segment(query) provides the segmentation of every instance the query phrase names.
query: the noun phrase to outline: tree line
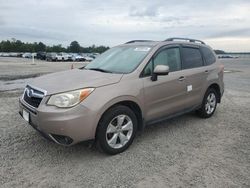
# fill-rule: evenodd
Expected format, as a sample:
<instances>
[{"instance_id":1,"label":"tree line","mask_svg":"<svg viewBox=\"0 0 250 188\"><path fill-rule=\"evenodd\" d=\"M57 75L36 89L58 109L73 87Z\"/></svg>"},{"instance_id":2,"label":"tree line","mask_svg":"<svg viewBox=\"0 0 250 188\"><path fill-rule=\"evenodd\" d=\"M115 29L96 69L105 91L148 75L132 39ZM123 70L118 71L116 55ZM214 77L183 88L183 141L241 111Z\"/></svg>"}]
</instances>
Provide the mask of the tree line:
<instances>
[{"instance_id":1,"label":"tree line","mask_svg":"<svg viewBox=\"0 0 250 188\"><path fill-rule=\"evenodd\" d=\"M31 43L27 42L23 42L20 40L13 39L9 40L2 40L0 43L0 52L61 52L80 53L101 53L110 48L106 46L97 46L93 45L88 47L83 47L76 41L72 41L69 46L65 48L61 44L57 45L48 46L41 42L35 42Z\"/></svg>"}]
</instances>

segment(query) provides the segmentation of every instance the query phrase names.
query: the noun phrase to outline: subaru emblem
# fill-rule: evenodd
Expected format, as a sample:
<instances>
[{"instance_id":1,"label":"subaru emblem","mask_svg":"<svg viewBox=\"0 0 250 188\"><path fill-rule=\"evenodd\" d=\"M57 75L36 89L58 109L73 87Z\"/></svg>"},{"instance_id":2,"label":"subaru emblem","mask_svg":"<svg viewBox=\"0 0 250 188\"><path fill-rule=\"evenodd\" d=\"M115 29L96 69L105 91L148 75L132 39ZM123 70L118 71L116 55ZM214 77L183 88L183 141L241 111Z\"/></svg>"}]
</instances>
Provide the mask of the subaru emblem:
<instances>
[{"instance_id":1,"label":"subaru emblem","mask_svg":"<svg viewBox=\"0 0 250 188\"><path fill-rule=\"evenodd\" d=\"M32 89L27 89L27 91L26 92L28 97L33 97L34 93L34 90Z\"/></svg>"}]
</instances>

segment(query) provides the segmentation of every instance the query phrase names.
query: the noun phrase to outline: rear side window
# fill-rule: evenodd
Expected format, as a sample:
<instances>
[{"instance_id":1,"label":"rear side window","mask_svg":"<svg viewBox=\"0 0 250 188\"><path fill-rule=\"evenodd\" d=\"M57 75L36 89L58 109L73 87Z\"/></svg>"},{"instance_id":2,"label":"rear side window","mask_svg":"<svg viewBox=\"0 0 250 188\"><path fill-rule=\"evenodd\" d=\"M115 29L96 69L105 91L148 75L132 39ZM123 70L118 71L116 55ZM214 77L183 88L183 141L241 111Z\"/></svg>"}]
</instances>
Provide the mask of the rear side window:
<instances>
[{"instance_id":1,"label":"rear side window","mask_svg":"<svg viewBox=\"0 0 250 188\"><path fill-rule=\"evenodd\" d=\"M213 64L216 60L216 59L213 53L209 48L205 47L201 47L201 50L205 60L206 65L209 65Z\"/></svg>"},{"instance_id":2,"label":"rear side window","mask_svg":"<svg viewBox=\"0 0 250 188\"><path fill-rule=\"evenodd\" d=\"M183 69L187 69L199 67L203 66L203 62L201 54L199 49L197 48L183 47L182 49L183 65Z\"/></svg>"}]
</instances>

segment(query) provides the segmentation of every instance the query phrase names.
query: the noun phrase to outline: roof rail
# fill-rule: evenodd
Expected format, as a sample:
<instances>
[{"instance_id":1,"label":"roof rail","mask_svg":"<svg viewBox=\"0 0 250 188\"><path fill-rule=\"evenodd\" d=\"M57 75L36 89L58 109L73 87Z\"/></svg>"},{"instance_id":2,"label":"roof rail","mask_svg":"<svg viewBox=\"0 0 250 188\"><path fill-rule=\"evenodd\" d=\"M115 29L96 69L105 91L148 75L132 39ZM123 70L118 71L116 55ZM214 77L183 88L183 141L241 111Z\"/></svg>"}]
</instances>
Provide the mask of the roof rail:
<instances>
[{"instance_id":1,"label":"roof rail","mask_svg":"<svg viewBox=\"0 0 250 188\"><path fill-rule=\"evenodd\" d=\"M133 41L129 41L124 44L126 44L138 42L154 42L151 40L131 40Z\"/></svg>"},{"instance_id":2,"label":"roof rail","mask_svg":"<svg viewBox=\"0 0 250 188\"><path fill-rule=\"evenodd\" d=\"M195 42L193 43L197 42L203 44L205 44L203 41L194 39L186 38L181 38L176 37L172 38L169 38L164 41L170 41L179 40L183 40L191 42Z\"/></svg>"}]
</instances>

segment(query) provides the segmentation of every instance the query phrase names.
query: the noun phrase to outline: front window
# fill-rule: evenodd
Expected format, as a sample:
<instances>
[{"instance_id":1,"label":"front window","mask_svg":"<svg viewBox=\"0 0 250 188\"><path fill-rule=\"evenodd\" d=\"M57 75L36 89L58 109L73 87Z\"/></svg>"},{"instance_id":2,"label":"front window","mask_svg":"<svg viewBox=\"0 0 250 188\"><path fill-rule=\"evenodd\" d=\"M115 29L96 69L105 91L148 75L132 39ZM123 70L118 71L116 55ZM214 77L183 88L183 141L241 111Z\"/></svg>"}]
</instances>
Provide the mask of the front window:
<instances>
[{"instance_id":1,"label":"front window","mask_svg":"<svg viewBox=\"0 0 250 188\"><path fill-rule=\"evenodd\" d=\"M161 51L152 59L150 61L146 66L144 69L143 74L143 76L151 76L154 69L157 65L165 65L169 66L169 71L172 72L176 71L181 70L181 62L180 51L178 47L171 47L173 48L168 48Z\"/></svg>"},{"instance_id":2,"label":"front window","mask_svg":"<svg viewBox=\"0 0 250 188\"><path fill-rule=\"evenodd\" d=\"M86 69L99 70L104 72L121 73L129 73L133 71L142 61L144 59L151 49L151 47L145 46L141 46L137 47L133 46L122 46L120 47L116 47L112 48L101 55L99 56L84 68Z\"/></svg>"},{"instance_id":3,"label":"front window","mask_svg":"<svg viewBox=\"0 0 250 188\"><path fill-rule=\"evenodd\" d=\"M154 59L154 68L158 65L165 65L169 66L169 70L170 72L177 71L181 69L181 63L180 52L178 47L173 47L175 48L171 48L165 49L158 53L156 57Z\"/></svg>"}]
</instances>

